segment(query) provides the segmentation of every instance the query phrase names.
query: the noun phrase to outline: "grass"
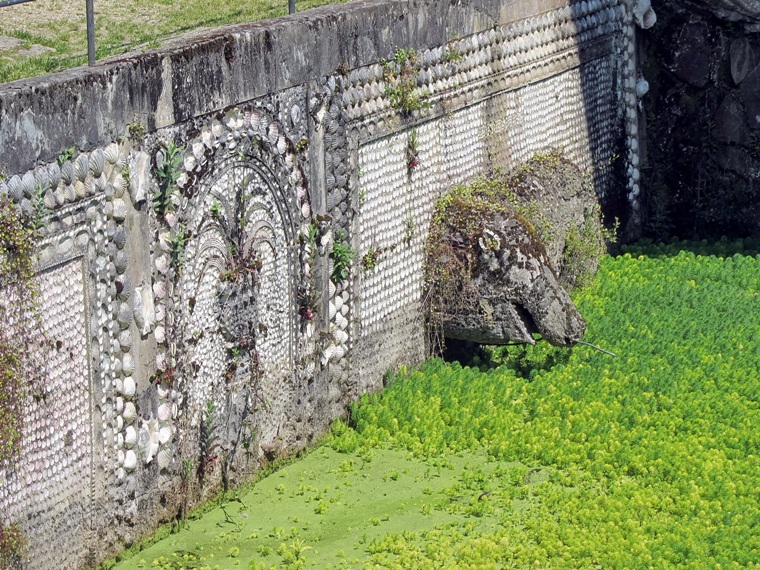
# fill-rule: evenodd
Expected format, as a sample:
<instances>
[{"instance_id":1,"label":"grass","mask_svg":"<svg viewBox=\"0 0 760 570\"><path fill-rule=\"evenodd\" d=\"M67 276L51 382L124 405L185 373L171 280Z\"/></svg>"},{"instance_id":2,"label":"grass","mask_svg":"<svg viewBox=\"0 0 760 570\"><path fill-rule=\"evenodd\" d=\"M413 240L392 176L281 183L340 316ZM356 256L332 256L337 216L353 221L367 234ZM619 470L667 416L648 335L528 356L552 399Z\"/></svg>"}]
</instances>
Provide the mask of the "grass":
<instances>
[{"instance_id":1,"label":"grass","mask_svg":"<svg viewBox=\"0 0 760 570\"><path fill-rule=\"evenodd\" d=\"M617 257L604 257L594 286L577 292L575 299L589 322L588 340L619 355L614 357L581 346L571 349L538 346L493 350L493 364L470 368L434 360L415 370L401 370L382 393L365 396L353 410L350 425L337 421L324 443L311 454L258 483L253 490L116 566L120 568L618 568L760 568L760 432L760 311L760 258L756 244L723 242L716 244L640 245Z\"/></svg>"},{"instance_id":2,"label":"grass","mask_svg":"<svg viewBox=\"0 0 760 570\"><path fill-rule=\"evenodd\" d=\"M286 15L288 9L287 0L268 1L256 0L245 2L208 2L200 0L95 0L95 11L97 60L132 51L143 51L158 48L165 39L199 29L266 19ZM86 22L83 3L65 3L60 0L37 0L29 3L1 9L3 22L0 26L0 35L22 39L25 43L18 49L22 50L34 45L46 46L54 51L28 58L16 50L0 54L0 83L23 78L32 77L87 64ZM296 6L298 12L329 3L337 3L336 0L298 0Z\"/></svg>"}]
</instances>

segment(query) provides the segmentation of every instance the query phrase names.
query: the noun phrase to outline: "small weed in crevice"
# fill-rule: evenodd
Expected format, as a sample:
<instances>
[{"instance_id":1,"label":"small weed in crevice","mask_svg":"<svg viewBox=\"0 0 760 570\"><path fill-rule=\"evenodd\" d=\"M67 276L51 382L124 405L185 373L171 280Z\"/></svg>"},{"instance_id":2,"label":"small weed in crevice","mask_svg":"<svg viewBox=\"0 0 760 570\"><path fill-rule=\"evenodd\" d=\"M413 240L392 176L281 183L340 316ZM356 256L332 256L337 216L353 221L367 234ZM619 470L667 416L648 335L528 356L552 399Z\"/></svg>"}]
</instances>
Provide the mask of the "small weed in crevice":
<instances>
[{"instance_id":1,"label":"small weed in crevice","mask_svg":"<svg viewBox=\"0 0 760 570\"><path fill-rule=\"evenodd\" d=\"M171 140L156 153L156 162L154 170L154 174L158 183L158 188L153 197L153 204L156 215L162 218L173 208L172 197L173 190L181 174L182 154L184 147L178 146Z\"/></svg>"},{"instance_id":2,"label":"small weed in crevice","mask_svg":"<svg viewBox=\"0 0 760 570\"><path fill-rule=\"evenodd\" d=\"M355 256L355 252L347 240L344 232L339 230L335 232L333 245L330 254L333 264L333 269L331 275L331 279L336 283L344 281L350 276L351 264Z\"/></svg>"}]
</instances>

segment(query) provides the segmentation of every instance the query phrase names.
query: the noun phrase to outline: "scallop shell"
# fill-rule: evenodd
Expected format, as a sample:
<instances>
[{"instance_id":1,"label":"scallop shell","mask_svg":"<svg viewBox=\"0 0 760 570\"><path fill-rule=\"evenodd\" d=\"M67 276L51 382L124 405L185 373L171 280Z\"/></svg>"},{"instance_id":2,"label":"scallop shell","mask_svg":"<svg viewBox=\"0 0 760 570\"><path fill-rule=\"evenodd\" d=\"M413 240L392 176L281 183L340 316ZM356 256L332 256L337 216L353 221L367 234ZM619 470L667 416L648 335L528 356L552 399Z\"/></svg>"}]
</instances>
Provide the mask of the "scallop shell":
<instances>
[{"instance_id":1,"label":"scallop shell","mask_svg":"<svg viewBox=\"0 0 760 570\"><path fill-rule=\"evenodd\" d=\"M54 193L50 189L45 193L43 201L46 208L50 210L54 209L57 205Z\"/></svg>"},{"instance_id":2,"label":"scallop shell","mask_svg":"<svg viewBox=\"0 0 760 570\"><path fill-rule=\"evenodd\" d=\"M125 201L117 198L113 202L113 211L112 215L114 219L118 222L124 221L127 215L128 211L127 205Z\"/></svg>"},{"instance_id":3,"label":"scallop shell","mask_svg":"<svg viewBox=\"0 0 760 570\"><path fill-rule=\"evenodd\" d=\"M342 359L345 354L345 350L342 346L338 346L334 348L333 358L334 360L338 360Z\"/></svg>"},{"instance_id":4,"label":"scallop shell","mask_svg":"<svg viewBox=\"0 0 760 570\"><path fill-rule=\"evenodd\" d=\"M301 207L301 213L303 218L307 219L309 218L311 213L311 209L309 204L308 202L304 202Z\"/></svg>"},{"instance_id":5,"label":"scallop shell","mask_svg":"<svg viewBox=\"0 0 760 570\"><path fill-rule=\"evenodd\" d=\"M134 397L136 390L136 384L134 379L130 376L123 379L121 393L125 399L130 400ZM130 355L126 355L131 361L132 357ZM125 410L124 416L126 419L126 408Z\"/></svg>"},{"instance_id":6,"label":"scallop shell","mask_svg":"<svg viewBox=\"0 0 760 570\"><path fill-rule=\"evenodd\" d=\"M122 198L128 187L126 179L122 175L120 171L111 177L111 184L113 191L113 196L116 198ZM101 176L94 180L93 185L96 192L107 192L109 182L109 178L104 172Z\"/></svg>"},{"instance_id":7,"label":"scallop shell","mask_svg":"<svg viewBox=\"0 0 760 570\"><path fill-rule=\"evenodd\" d=\"M154 332L155 339L158 344L162 344L164 343L166 339L165 334L165 330L163 326L157 326Z\"/></svg>"},{"instance_id":8,"label":"scallop shell","mask_svg":"<svg viewBox=\"0 0 760 570\"><path fill-rule=\"evenodd\" d=\"M160 428L158 436L159 443L163 445L168 443L171 439L172 435L171 427L165 426Z\"/></svg>"},{"instance_id":9,"label":"scallop shell","mask_svg":"<svg viewBox=\"0 0 760 570\"><path fill-rule=\"evenodd\" d=\"M321 361L322 366L326 366L334 355L336 348L331 345L324 350L322 354Z\"/></svg>"},{"instance_id":10,"label":"scallop shell","mask_svg":"<svg viewBox=\"0 0 760 570\"><path fill-rule=\"evenodd\" d=\"M74 163L74 175L76 179L83 181L86 179L89 171L89 162L88 158L86 154L80 154Z\"/></svg>"},{"instance_id":11,"label":"scallop shell","mask_svg":"<svg viewBox=\"0 0 760 570\"><path fill-rule=\"evenodd\" d=\"M105 149L103 153L106 161L111 165L115 165L119 162L121 154L118 145L115 143L110 143Z\"/></svg>"},{"instance_id":12,"label":"scallop shell","mask_svg":"<svg viewBox=\"0 0 760 570\"><path fill-rule=\"evenodd\" d=\"M158 453L157 458L157 462L160 469L166 469L170 465L172 456L172 451L167 448L162 448Z\"/></svg>"},{"instance_id":13,"label":"scallop shell","mask_svg":"<svg viewBox=\"0 0 760 570\"><path fill-rule=\"evenodd\" d=\"M335 316L337 312L337 309L334 303L330 302L328 306L328 310L329 320L332 320Z\"/></svg>"},{"instance_id":14,"label":"scallop shell","mask_svg":"<svg viewBox=\"0 0 760 570\"><path fill-rule=\"evenodd\" d=\"M166 285L163 281L158 281L153 284L152 290L154 295L157 299L163 299L166 295L167 290Z\"/></svg>"},{"instance_id":15,"label":"scallop shell","mask_svg":"<svg viewBox=\"0 0 760 570\"><path fill-rule=\"evenodd\" d=\"M125 246L127 239L127 235L126 230L123 226L119 226L113 236L112 241L120 251Z\"/></svg>"},{"instance_id":16,"label":"scallop shell","mask_svg":"<svg viewBox=\"0 0 760 570\"><path fill-rule=\"evenodd\" d=\"M171 420L172 412L172 406L170 402L165 402L159 406L157 414L160 421L165 422Z\"/></svg>"},{"instance_id":17,"label":"scallop shell","mask_svg":"<svg viewBox=\"0 0 760 570\"><path fill-rule=\"evenodd\" d=\"M70 203L75 202L80 197L76 191L75 187L77 183L81 185L81 182L78 182L74 185L70 186L66 186L63 193L64 201Z\"/></svg>"},{"instance_id":18,"label":"scallop shell","mask_svg":"<svg viewBox=\"0 0 760 570\"><path fill-rule=\"evenodd\" d=\"M130 378L135 369L135 365L133 357L129 354L125 354L122 360L122 371L124 375L128 377L124 381L124 395L130 397L134 395L135 388L135 384L134 379ZM131 395L128 389L128 384L131 384Z\"/></svg>"},{"instance_id":19,"label":"scallop shell","mask_svg":"<svg viewBox=\"0 0 760 570\"><path fill-rule=\"evenodd\" d=\"M123 249L117 252L114 262L115 268L117 273L120 274L124 273L127 267L128 263L128 258L126 253Z\"/></svg>"},{"instance_id":20,"label":"scallop shell","mask_svg":"<svg viewBox=\"0 0 760 570\"><path fill-rule=\"evenodd\" d=\"M49 164L47 168L48 172L49 182L52 187L57 186L61 178L61 172L60 167L57 162L52 162L54 163Z\"/></svg>"},{"instance_id":21,"label":"scallop shell","mask_svg":"<svg viewBox=\"0 0 760 570\"><path fill-rule=\"evenodd\" d=\"M71 184L75 178L74 165L70 161L66 161L60 168L61 178L66 185Z\"/></svg>"},{"instance_id":22,"label":"scallop shell","mask_svg":"<svg viewBox=\"0 0 760 570\"><path fill-rule=\"evenodd\" d=\"M130 449L125 453L125 457L123 466L126 471L129 472L133 471L136 467L137 463L137 457L135 451Z\"/></svg>"},{"instance_id":23,"label":"scallop shell","mask_svg":"<svg viewBox=\"0 0 760 570\"><path fill-rule=\"evenodd\" d=\"M65 188L73 188L74 193L77 199L80 199L85 197L91 193L91 189L84 183L77 180L71 185ZM66 196L66 193L64 193L64 200Z\"/></svg>"},{"instance_id":24,"label":"scallop shell","mask_svg":"<svg viewBox=\"0 0 760 570\"><path fill-rule=\"evenodd\" d=\"M287 142L284 136L280 135L277 140L276 145L276 149L279 155L280 154L284 154L287 149Z\"/></svg>"},{"instance_id":25,"label":"scallop shell","mask_svg":"<svg viewBox=\"0 0 760 570\"><path fill-rule=\"evenodd\" d=\"M30 198L36 193L37 183L32 172L26 172L21 180L21 189L25 197Z\"/></svg>"},{"instance_id":26,"label":"scallop shell","mask_svg":"<svg viewBox=\"0 0 760 570\"><path fill-rule=\"evenodd\" d=\"M136 445L137 441L137 432L134 427L130 425L126 428L124 436L124 444L128 449L132 449Z\"/></svg>"},{"instance_id":27,"label":"scallop shell","mask_svg":"<svg viewBox=\"0 0 760 570\"><path fill-rule=\"evenodd\" d=\"M160 274L165 275L170 267L170 260L169 255L165 254L160 256L156 259L155 264L156 269ZM155 291L155 284L154 286L154 293Z\"/></svg>"},{"instance_id":28,"label":"scallop shell","mask_svg":"<svg viewBox=\"0 0 760 570\"><path fill-rule=\"evenodd\" d=\"M130 331L131 330L127 329L120 332L119 337L119 344L122 351L127 352L131 349L132 345L132 336Z\"/></svg>"},{"instance_id":29,"label":"scallop shell","mask_svg":"<svg viewBox=\"0 0 760 570\"><path fill-rule=\"evenodd\" d=\"M103 150L97 149L90 154L89 159L89 170L93 177L98 177L102 174L105 167L105 156Z\"/></svg>"},{"instance_id":30,"label":"scallop shell","mask_svg":"<svg viewBox=\"0 0 760 570\"><path fill-rule=\"evenodd\" d=\"M348 339L348 335L345 331L341 330L337 330L334 336L337 342L342 345L346 343Z\"/></svg>"}]
</instances>

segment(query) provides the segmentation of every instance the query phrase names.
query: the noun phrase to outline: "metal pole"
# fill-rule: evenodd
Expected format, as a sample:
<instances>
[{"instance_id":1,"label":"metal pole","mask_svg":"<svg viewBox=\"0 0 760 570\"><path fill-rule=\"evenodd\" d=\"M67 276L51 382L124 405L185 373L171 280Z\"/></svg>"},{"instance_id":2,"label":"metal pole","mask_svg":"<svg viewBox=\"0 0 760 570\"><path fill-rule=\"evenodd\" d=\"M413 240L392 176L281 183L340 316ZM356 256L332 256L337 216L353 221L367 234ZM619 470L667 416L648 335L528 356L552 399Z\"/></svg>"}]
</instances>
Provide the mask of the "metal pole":
<instances>
[{"instance_id":1,"label":"metal pole","mask_svg":"<svg viewBox=\"0 0 760 570\"><path fill-rule=\"evenodd\" d=\"M95 40L94 19L94 0L86 0L86 10L87 32L88 56L88 66L94 66L96 57Z\"/></svg>"},{"instance_id":2,"label":"metal pole","mask_svg":"<svg viewBox=\"0 0 760 570\"><path fill-rule=\"evenodd\" d=\"M296 12L295 1L296 0L288 0L288 2L289 14L293 14Z\"/></svg>"}]
</instances>

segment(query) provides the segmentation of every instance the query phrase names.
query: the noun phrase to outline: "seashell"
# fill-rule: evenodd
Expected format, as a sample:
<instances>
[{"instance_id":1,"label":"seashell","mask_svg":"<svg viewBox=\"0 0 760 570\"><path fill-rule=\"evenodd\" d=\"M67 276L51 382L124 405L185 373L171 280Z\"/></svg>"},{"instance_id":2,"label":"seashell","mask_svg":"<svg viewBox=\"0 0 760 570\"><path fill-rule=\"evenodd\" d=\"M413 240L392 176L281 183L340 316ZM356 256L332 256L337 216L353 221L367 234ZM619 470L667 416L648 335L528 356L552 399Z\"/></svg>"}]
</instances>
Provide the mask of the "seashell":
<instances>
[{"instance_id":1,"label":"seashell","mask_svg":"<svg viewBox=\"0 0 760 570\"><path fill-rule=\"evenodd\" d=\"M125 354L122 360L122 371L125 376L130 377L134 371L135 367L134 358L129 354ZM124 392L127 396L127 379L125 379ZM132 385L134 385L134 380L132 380Z\"/></svg>"},{"instance_id":2,"label":"seashell","mask_svg":"<svg viewBox=\"0 0 760 570\"><path fill-rule=\"evenodd\" d=\"M191 172L195 169L197 165L197 161L194 155L191 153L184 157L183 166L186 171Z\"/></svg>"},{"instance_id":3,"label":"seashell","mask_svg":"<svg viewBox=\"0 0 760 570\"><path fill-rule=\"evenodd\" d=\"M112 241L119 250L123 249L126 243L127 239L127 235L126 230L123 226L119 226L116 230L113 237L112 236Z\"/></svg>"},{"instance_id":4,"label":"seashell","mask_svg":"<svg viewBox=\"0 0 760 570\"><path fill-rule=\"evenodd\" d=\"M117 460L120 465L123 464L125 457L125 452L121 449L119 449L117 453Z\"/></svg>"},{"instance_id":5,"label":"seashell","mask_svg":"<svg viewBox=\"0 0 760 570\"><path fill-rule=\"evenodd\" d=\"M119 162L121 154L118 145L115 143L111 143L104 149L103 153L105 161L112 165L115 165Z\"/></svg>"},{"instance_id":6,"label":"seashell","mask_svg":"<svg viewBox=\"0 0 760 570\"><path fill-rule=\"evenodd\" d=\"M335 316L337 312L337 309L334 303L330 302L328 305L328 310L329 320L332 320Z\"/></svg>"},{"instance_id":7,"label":"seashell","mask_svg":"<svg viewBox=\"0 0 760 570\"><path fill-rule=\"evenodd\" d=\"M284 136L280 135L278 139L277 140L275 147L278 154L284 154L287 149L287 142Z\"/></svg>"},{"instance_id":8,"label":"seashell","mask_svg":"<svg viewBox=\"0 0 760 570\"><path fill-rule=\"evenodd\" d=\"M31 198L36 192L37 184L35 180L34 176L32 172L26 172L23 176L20 183L23 194L26 198Z\"/></svg>"},{"instance_id":9,"label":"seashell","mask_svg":"<svg viewBox=\"0 0 760 570\"><path fill-rule=\"evenodd\" d=\"M275 145L278 139L280 133L277 124L273 122L268 125L267 133L267 137L269 141L272 145Z\"/></svg>"},{"instance_id":10,"label":"seashell","mask_svg":"<svg viewBox=\"0 0 760 570\"><path fill-rule=\"evenodd\" d=\"M160 274L165 275L168 271L171 264L169 256L165 254L156 258L155 265L156 269ZM155 284L154 286L154 293L155 291Z\"/></svg>"},{"instance_id":11,"label":"seashell","mask_svg":"<svg viewBox=\"0 0 760 570\"><path fill-rule=\"evenodd\" d=\"M127 352L131 349L132 345L132 336L130 331L131 330L127 329L120 332L119 337L119 344L122 351Z\"/></svg>"},{"instance_id":12,"label":"seashell","mask_svg":"<svg viewBox=\"0 0 760 570\"><path fill-rule=\"evenodd\" d=\"M126 428L124 436L124 444L127 449L132 449L136 445L137 441L137 432L134 427L130 425Z\"/></svg>"},{"instance_id":13,"label":"seashell","mask_svg":"<svg viewBox=\"0 0 760 570\"><path fill-rule=\"evenodd\" d=\"M157 326L154 332L155 339L158 344L163 344L166 340L164 327L159 325L160 326Z\"/></svg>"},{"instance_id":14,"label":"seashell","mask_svg":"<svg viewBox=\"0 0 760 570\"><path fill-rule=\"evenodd\" d=\"M129 472L133 471L136 467L137 463L137 457L135 451L130 449L125 454L123 466L125 471Z\"/></svg>"},{"instance_id":15,"label":"seashell","mask_svg":"<svg viewBox=\"0 0 760 570\"><path fill-rule=\"evenodd\" d=\"M348 320L340 313L339 312L336 316L335 321L338 326L342 329L343 329L347 328L348 324Z\"/></svg>"},{"instance_id":16,"label":"seashell","mask_svg":"<svg viewBox=\"0 0 760 570\"><path fill-rule=\"evenodd\" d=\"M43 188L44 189L50 188L52 185L48 171L46 167L38 166L34 171L35 185Z\"/></svg>"},{"instance_id":17,"label":"seashell","mask_svg":"<svg viewBox=\"0 0 760 570\"><path fill-rule=\"evenodd\" d=\"M23 199L23 191L21 187L21 176L15 175L9 179L7 183L8 193L14 201L19 202Z\"/></svg>"},{"instance_id":18,"label":"seashell","mask_svg":"<svg viewBox=\"0 0 760 570\"><path fill-rule=\"evenodd\" d=\"M72 188L77 199L81 199L85 197L91 193L92 189L87 185L77 180L71 185L66 188ZM66 194L64 191L63 197L64 201L66 198Z\"/></svg>"},{"instance_id":19,"label":"seashell","mask_svg":"<svg viewBox=\"0 0 760 570\"><path fill-rule=\"evenodd\" d=\"M337 330L334 336L338 344L341 345L346 343L348 339L348 334L343 330Z\"/></svg>"},{"instance_id":20,"label":"seashell","mask_svg":"<svg viewBox=\"0 0 760 570\"><path fill-rule=\"evenodd\" d=\"M136 390L136 384L134 379L130 376L125 378L122 383L122 394L125 398L130 400L134 397Z\"/></svg>"},{"instance_id":21,"label":"seashell","mask_svg":"<svg viewBox=\"0 0 760 570\"><path fill-rule=\"evenodd\" d=\"M116 430L120 432L123 428L124 424L124 420L122 416L117 416L116 419Z\"/></svg>"},{"instance_id":22,"label":"seashell","mask_svg":"<svg viewBox=\"0 0 760 570\"><path fill-rule=\"evenodd\" d=\"M112 183L114 197L121 198L127 190L127 181L119 171L113 178ZM109 180L102 174L95 182L96 188L100 191L105 190Z\"/></svg>"},{"instance_id":23,"label":"seashell","mask_svg":"<svg viewBox=\"0 0 760 570\"><path fill-rule=\"evenodd\" d=\"M70 203L74 202L80 198L75 188L76 184L81 185L83 184L78 181L73 185L65 187L63 193L64 201Z\"/></svg>"},{"instance_id":24,"label":"seashell","mask_svg":"<svg viewBox=\"0 0 760 570\"><path fill-rule=\"evenodd\" d=\"M158 452L157 457L157 462L160 469L166 469L170 465L172 456L172 451L167 448L163 448Z\"/></svg>"},{"instance_id":25,"label":"seashell","mask_svg":"<svg viewBox=\"0 0 760 570\"><path fill-rule=\"evenodd\" d=\"M168 399L170 392L169 388L164 386L163 384L159 384L158 386L157 384L157 393L160 399Z\"/></svg>"},{"instance_id":26,"label":"seashell","mask_svg":"<svg viewBox=\"0 0 760 570\"><path fill-rule=\"evenodd\" d=\"M132 311L126 303L123 303L119 312L117 316L117 323L121 329L125 329L129 326L132 316Z\"/></svg>"},{"instance_id":27,"label":"seashell","mask_svg":"<svg viewBox=\"0 0 760 570\"><path fill-rule=\"evenodd\" d=\"M171 420L172 412L172 404L169 402L165 402L158 407L157 415L159 420L165 422Z\"/></svg>"},{"instance_id":28,"label":"seashell","mask_svg":"<svg viewBox=\"0 0 760 570\"><path fill-rule=\"evenodd\" d=\"M176 224L178 220L178 219L177 215L173 212L169 212L165 214L164 218L167 224L170 228L173 228Z\"/></svg>"},{"instance_id":29,"label":"seashell","mask_svg":"<svg viewBox=\"0 0 760 570\"><path fill-rule=\"evenodd\" d=\"M224 127L221 122L216 119L212 121L211 128L211 133L215 139L220 139L224 131Z\"/></svg>"},{"instance_id":30,"label":"seashell","mask_svg":"<svg viewBox=\"0 0 760 570\"><path fill-rule=\"evenodd\" d=\"M112 215L113 219L119 222L125 221L128 211L127 203L123 200L118 198L113 201L113 211Z\"/></svg>"},{"instance_id":31,"label":"seashell","mask_svg":"<svg viewBox=\"0 0 760 570\"><path fill-rule=\"evenodd\" d=\"M128 262L128 258L126 253L123 249L117 252L114 261L115 269L118 274L123 274L127 268Z\"/></svg>"},{"instance_id":32,"label":"seashell","mask_svg":"<svg viewBox=\"0 0 760 570\"><path fill-rule=\"evenodd\" d=\"M61 178L66 185L70 184L74 181L75 177L74 166L70 161L66 161L60 168Z\"/></svg>"},{"instance_id":33,"label":"seashell","mask_svg":"<svg viewBox=\"0 0 760 570\"><path fill-rule=\"evenodd\" d=\"M331 279L328 283L328 294L331 299L335 294L336 292L336 286Z\"/></svg>"},{"instance_id":34,"label":"seashell","mask_svg":"<svg viewBox=\"0 0 760 570\"><path fill-rule=\"evenodd\" d=\"M336 348L332 345L324 349L320 361L322 366L326 366L334 355Z\"/></svg>"},{"instance_id":35,"label":"seashell","mask_svg":"<svg viewBox=\"0 0 760 570\"><path fill-rule=\"evenodd\" d=\"M105 167L105 155L102 149L97 149L90 153L89 160L89 170L93 177L97 178L102 174Z\"/></svg>"},{"instance_id":36,"label":"seashell","mask_svg":"<svg viewBox=\"0 0 760 570\"><path fill-rule=\"evenodd\" d=\"M162 281L158 281L153 284L152 290L154 295L158 299L163 299L166 295L167 290L166 289L166 284Z\"/></svg>"},{"instance_id":37,"label":"seashell","mask_svg":"<svg viewBox=\"0 0 760 570\"><path fill-rule=\"evenodd\" d=\"M308 202L304 202L301 207L301 213L303 218L307 219L309 218L311 213L311 209L309 204Z\"/></svg>"},{"instance_id":38,"label":"seashell","mask_svg":"<svg viewBox=\"0 0 760 570\"><path fill-rule=\"evenodd\" d=\"M334 348L333 354L333 358L334 360L338 360L342 359L345 354L345 350L342 346L338 346Z\"/></svg>"},{"instance_id":39,"label":"seashell","mask_svg":"<svg viewBox=\"0 0 760 570\"><path fill-rule=\"evenodd\" d=\"M86 180L89 170L89 162L87 154L81 153L74 162L73 169L75 179L82 181Z\"/></svg>"},{"instance_id":40,"label":"seashell","mask_svg":"<svg viewBox=\"0 0 760 570\"><path fill-rule=\"evenodd\" d=\"M164 426L159 429L158 439L160 444L165 445L171 440L172 434L171 428L168 426Z\"/></svg>"},{"instance_id":41,"label":"seashell","mask_svg":"<svg viewBox=\"0 0 760 570\"><path fill-rule=\"evenodd\" d=\"M49 183L51 187L56 187L61 179L61 172L59 164L56 162L54 162L49 164L47 168L48 174Z\"/></svg>"},{"instance_id":42,"label":"seashell","mask_svg":"<svg viewBox=\"0 0 760 570\"><path fill-rule=\"evenodd\" d=\"M336 296L334 300L334 303L337 310L340 311L344 304L343 298L340 296Z\"/></svg>"},{"instance_id":43,"label":"seashell","mask_svg":"<svg viewBox=\"0 0 760 570\"><path fill-rule=\"evenodd\" d=\"M124 408L124 402L123 398L117 396L116 400L116 404L115 408L117 413L121 414L123 412Z\"/></svg>"},{"instance_id":44,"label":"seashell","mask_svg":"<svg viewBox=\"0 0 760 570\"><path fill-rule=\"evenodd\" d=\"M43 200L44 204L47 209L52 210L57 207L57 202L54 193L49 189L45 194Z\"/></svg>"}]
</instances>

